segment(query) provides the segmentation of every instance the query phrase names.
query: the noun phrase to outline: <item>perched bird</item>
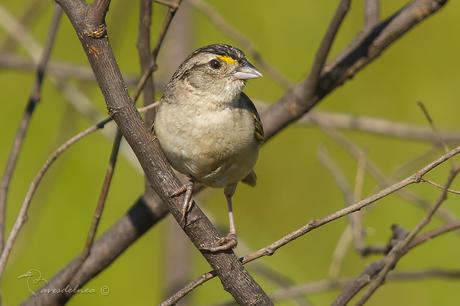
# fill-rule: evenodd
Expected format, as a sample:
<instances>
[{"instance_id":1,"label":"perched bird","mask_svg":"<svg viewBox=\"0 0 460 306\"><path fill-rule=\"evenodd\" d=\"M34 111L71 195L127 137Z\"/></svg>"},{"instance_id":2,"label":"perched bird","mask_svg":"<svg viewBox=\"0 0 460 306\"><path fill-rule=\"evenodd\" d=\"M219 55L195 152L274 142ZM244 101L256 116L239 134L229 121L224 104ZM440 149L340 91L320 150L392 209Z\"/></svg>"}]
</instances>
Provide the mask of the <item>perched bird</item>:
<instances>
[{"instance_id":1,"label":"perched bird","mask_svg":"<svg viewBox=\"0 0 460 306\"><path fill-rule=\"evenodd\" d=\"M264 139L263 128L257 110L247 95L242 92L247 80L263 76L246 58L242 51L229 45L221 44L214 44L197 49L181 64L168 83L158 106L154 126L154 131L167 158L173 168L187 176L191 180L170 196L177 196L185 192L185 198L182 210L182 222L185 222L186 215L193 203L191 199L194 183L200 183L210 187L223 187L227 202L229 221L229 234L215 245L203 249L213 252L234 248L237 244L237 239L232 206L232 198L238 182L242 181L252 186L256 184L256 176L253 169L257 159L260 146Z\"/></svg>"}]
</instances>

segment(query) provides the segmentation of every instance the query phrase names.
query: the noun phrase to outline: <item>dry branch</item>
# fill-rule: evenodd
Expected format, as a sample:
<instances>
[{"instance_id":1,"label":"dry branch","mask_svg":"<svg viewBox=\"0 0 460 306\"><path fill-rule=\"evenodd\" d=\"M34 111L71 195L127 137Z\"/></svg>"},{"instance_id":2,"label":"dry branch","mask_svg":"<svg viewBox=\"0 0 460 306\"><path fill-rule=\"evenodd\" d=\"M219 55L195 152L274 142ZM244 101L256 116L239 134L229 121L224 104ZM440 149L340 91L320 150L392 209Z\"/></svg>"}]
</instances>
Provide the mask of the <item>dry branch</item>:
<instances>
[{"instance_id":1,"label":"dry branch","mask_svg":"<svg viewBox=\"0 0 460 306\"><path fill-rule=\"evenodd\" d=\"M47 42L38 62L35 81L26 105L25 110L15 137L12 148L9 154L7 163L0 185L0 249L1 253L0 262L0 279L2 275L16 235L16 231L24 221L19 219L15 223L5 246L4 245L5 220L6 216L7 197L9 188L25 138L35 109L41 99L41 91L47 65L49 61L54 44L62 14L62 10L56 5L54 16L49 28Z\"/></svg>"},{"instance_id":2,"label":"dry branch","mask_svg":"<svg viewBox=\"0 0 460 306\"><path fill-rule=\"evenodd\" d=\"M415 0L370 30L364 32L340 55L322 71L315 91L311 97L308 96L308 92L304 90L307 80L300 83L294 86L281 98L279 102L271 106L267 111L262 114L262 120L264 124L266 138L269 139L279 131L305 114L321 101L322 99L336 88L341 85L374 60L389 46L415 26L443 7L447 0Z\"/></svg>"}]
</instances>

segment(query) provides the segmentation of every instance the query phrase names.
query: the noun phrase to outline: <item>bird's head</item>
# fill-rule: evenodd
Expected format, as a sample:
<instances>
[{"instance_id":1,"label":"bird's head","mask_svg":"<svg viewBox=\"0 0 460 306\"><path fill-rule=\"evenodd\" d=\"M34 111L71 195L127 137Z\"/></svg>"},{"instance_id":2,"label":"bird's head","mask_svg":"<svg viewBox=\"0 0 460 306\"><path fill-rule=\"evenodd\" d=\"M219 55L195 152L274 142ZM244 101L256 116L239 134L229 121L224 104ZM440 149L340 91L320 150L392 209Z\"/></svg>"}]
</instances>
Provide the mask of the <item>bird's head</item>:
<instances>
[{"instance_id":1,"label":"bird's head","mask_svg":"<svg viewBox=\"0 0 460 306\"><path fill-rule=\"evenodd\" d=\"M223 98L224 100L235 96L241 92L247 80L261 77L262 75L246 58L244 53L240 50L229 45L223 44L214 44L200 48L195 51L183 62L174 75L170 83L175 82L185 82L200 92L218 96Z\"/></svg>"}]
</instances>

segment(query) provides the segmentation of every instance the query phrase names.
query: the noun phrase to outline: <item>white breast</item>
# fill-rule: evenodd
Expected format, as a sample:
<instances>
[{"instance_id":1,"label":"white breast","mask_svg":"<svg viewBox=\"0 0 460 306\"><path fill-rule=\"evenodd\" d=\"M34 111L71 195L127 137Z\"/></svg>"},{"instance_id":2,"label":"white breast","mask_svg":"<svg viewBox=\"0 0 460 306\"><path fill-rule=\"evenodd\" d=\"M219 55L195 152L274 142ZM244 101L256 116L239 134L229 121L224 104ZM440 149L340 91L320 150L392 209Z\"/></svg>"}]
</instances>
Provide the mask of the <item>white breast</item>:
<instances>
[{"instance_id":1,"label":"white breast","mask_svg":"<svg viewBox=\"0 0 460 306\"><path fill-rule=\"evenodd\" d=\"M240 181L250 172L256 161L259 147L254 137L254 125L252 115L247 109L233 108L212 109L198 106L170 104L164 104L159 107L155 122L155 131L163 150L173 167L177 170L207 185L221 187Z\"/></svg>"}]
</instances>

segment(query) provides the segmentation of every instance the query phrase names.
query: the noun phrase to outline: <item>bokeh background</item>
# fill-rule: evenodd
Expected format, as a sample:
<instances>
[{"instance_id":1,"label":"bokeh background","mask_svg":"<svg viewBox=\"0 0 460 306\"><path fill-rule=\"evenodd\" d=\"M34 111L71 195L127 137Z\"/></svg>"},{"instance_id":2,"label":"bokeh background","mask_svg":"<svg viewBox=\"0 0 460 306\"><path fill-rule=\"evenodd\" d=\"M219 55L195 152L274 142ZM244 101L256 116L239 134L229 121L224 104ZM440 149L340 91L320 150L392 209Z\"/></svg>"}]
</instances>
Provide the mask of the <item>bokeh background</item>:
<instances>
[{"instance_id":1,"label":"bokeh background","mask_svg":"<svg viewBox=\"0 0 460 306\"><path fill-rule=\"evenodd\" d=\"M438 13L406 35L372 64L321 102L317 109L377 117L414 124L428 125L416 102L423 100L439 129L460 129L458 118L460 91L460 44L459 1L451 1ZM240 186L235 197L235 213L240 238L249 249L257 249L270 243L314 218L324 216L344 206L343 197L332 176L318 160L318 147L322 144L345 173L352 187L356 173L356 161L339 145L317 127L292 125L267 143L262 150L256 169L259 178L257 188ZM74 146L57 161L45 178L32 204L28 221L14 249L1 285L4 305L16 305L30 294L24 279L17 278L32 268L41 271L43 278L50 278L82 249L100 189L111 148L111 139L97 132ZM251 40L269 63L276 67L292 82L303 80L311 65L315 52L339 1L292 0L288 1L206 1L218 10L223 17ZM110 294L77 294L68 305L153 305L165 298L168 252L166 246L176 225L167 217L122 255L113 265L87 284L86 288L110 287ZM92 121L78 112L50 81L46 78L41 102L34 116L11 187L8 204L7 227L11 228L31 180L52 150L71 136L91 125ZM343 218L325 226L284 247L271 257L262 259L263 264L281 273L298 284L327 278L334 249L347 223L347 219ZM179 42L170 37L161 52L158 76L160 83L165 81L187 53L205 44L220 42L238 45L215 27L205 15L186 3L173 23L180 23L174 33L183 39ZM368 305L459 305L459 281L432 279L412 282L388 282L376 293ZM33 72L0 68L1 109L0 114L0 164L3 170L11 144L34 80ZM344 134L367 152L368 158L390 177L402 165L422 155L433 146L428 143L348 131ZM129 76L139 75L139 63L136 48L138 1L112 1L107 21L112 44L123 73ZM410 230L425 213L393 194L365 210L364 225L368 234L367 243L384 245L391 234L390 227L394 223ZM124 148L128 153L120 158L99 231L99 235L117 220L144 190L143 177L136 163L129 159L129 148ZM433 267L459 268L460 244L456 235L451 233L424 245L402 259L396 270L412 271ZM87 60L68 20L64 16L51 60L87 66ZM363 1L354 1L333 47L331 58L343 50L363 26ZM273 104L285 91L269 77L249 82L246 91L253 99ZM226 230L227 218L222 190L207 190L199 196L199 204ZM230 299L215 279L196 290L188 301L190 305L209 305ZM42 46L53 14L53 1L43 1L36 9L37 18L27 28ZM351 249L344 258L340 276L355 276L378 257L362 258ZM67 81L81 90L102 115L106 114L103 98L95 82L82 82L70 77ZM210 268L190 244L186 244L185 265L190 267L188 279L193 279ZM0 1L0 5L18 18L30 4L31 0ZM339 290L308 295L313 305L327 305L338 295ZM433 202L439 191L428 185L409 187L427 200ZM154 4L154 42L167 10L162 5ZM416 163L412 163L394 178L403 177L443 152L437 150ZM381 13L383 19L404 5L406 1L382 1ZM459 199L453 194L444 205L455 214L460 215ZM448 166L442 166L428 176L442 184L445 180ZM366 175L362 197L378 190L376 182ZM269 293L279 288L260 274L252 273ZM30 58L24 46L16 46L13 51L22 58ZM0 43L6 39L5 29L0 28ZM428 228L440 226L436 219ZM240 247L235 251L242 256L245 250ZM294 305L290 300L278 305Z\"/></svg>"}]
</instances>

